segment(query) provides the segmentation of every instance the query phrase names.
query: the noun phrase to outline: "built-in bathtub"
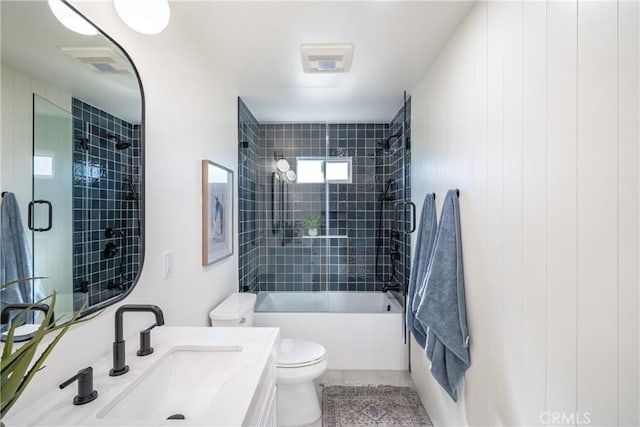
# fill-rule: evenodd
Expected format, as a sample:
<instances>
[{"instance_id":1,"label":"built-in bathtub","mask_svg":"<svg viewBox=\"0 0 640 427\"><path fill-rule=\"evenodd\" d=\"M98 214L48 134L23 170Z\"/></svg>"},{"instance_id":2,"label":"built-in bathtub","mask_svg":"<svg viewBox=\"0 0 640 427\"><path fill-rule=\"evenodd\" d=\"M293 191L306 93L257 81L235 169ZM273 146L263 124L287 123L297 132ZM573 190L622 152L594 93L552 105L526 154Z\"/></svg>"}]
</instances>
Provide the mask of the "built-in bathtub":
<instances>
[{"instance_id":1,"label":"built-in bathtub","mask_svg":"<svg viewBox=\"0 0 640 427\"><path fill-rule=\"evenodd\" d=\"M254 317L254 325L260 327L280 327L281 337L311 340L320 343L326 348L329 361L329 369L408 370L408 355L407 346L403 342L403 308L390 293L373 292L262 292L258 294Z\"/></svg>"}]
</instances>

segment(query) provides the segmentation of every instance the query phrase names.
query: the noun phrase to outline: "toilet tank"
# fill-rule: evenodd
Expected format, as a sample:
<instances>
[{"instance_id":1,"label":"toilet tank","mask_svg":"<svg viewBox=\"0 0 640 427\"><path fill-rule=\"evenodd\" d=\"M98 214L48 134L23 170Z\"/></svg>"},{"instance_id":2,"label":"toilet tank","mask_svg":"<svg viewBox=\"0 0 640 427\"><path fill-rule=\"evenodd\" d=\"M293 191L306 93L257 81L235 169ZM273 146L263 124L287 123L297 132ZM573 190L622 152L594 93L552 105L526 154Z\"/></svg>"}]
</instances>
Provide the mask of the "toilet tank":
<instances>
[{"instance_id":1,"label":"toilet tank","mask_svg":"<svg viewBox=\"0 0 640 427\"><path fill-rule=\"evenodd\" d=\"M256 295L251 293L233 293L209 313L211 323L213 327L248 327L253 326L253 317L254 307L256 300Z\"/></svg>"}]
</instances>

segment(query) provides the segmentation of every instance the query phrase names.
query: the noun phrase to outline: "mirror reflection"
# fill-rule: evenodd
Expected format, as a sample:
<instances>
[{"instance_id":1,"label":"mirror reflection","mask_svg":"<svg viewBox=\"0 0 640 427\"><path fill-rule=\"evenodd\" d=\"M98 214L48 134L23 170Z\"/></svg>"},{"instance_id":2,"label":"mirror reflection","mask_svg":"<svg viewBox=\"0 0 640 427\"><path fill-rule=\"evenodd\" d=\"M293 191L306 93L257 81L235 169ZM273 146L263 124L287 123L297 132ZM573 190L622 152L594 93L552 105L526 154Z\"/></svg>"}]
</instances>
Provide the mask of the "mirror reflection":
<instances>
[{"instance_id":1,"label":"mirror reflection","mask_svg":"<svg viewBox=\"0 0 640 427\"><path fill-rule=\"evenodd\" d=\"M87 302L84 315L117 301L134 286L142 263L143 229L142 167L143 161L142 95L136 72L121 49L101 33L88 31L81 35L60 24L47 2L1 1L2 65L2 126L0 183L2 187L2 250L0 258L0 284L30 277L44 278L10 286L2 290L2 310L13 304L32 303L55 291L57 295L55 318L80 309ZM26 318L26 323L38 323L38 313ZM75 14L68 7L65 13Z\"/></svg>"}]
</instances>

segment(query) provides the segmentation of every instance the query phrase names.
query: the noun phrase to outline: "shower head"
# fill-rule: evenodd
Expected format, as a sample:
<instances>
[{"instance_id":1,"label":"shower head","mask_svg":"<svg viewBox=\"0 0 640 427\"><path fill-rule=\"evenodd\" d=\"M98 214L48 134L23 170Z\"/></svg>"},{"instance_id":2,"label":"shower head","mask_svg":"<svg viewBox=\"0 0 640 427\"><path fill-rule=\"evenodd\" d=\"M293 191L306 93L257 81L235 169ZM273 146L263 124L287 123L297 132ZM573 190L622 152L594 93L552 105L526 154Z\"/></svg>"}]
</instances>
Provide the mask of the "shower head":
<instances>
[{"instance_id":1,"label":"shower head","mask_svg":"<svg viewBox=\"0 0 640 427\"><path fill-rule=\"evenodd\" d=\"M383 151L389 151L390 149L390 143L388 139L382 141L378 141L378 143L377 143L379 147L381 147Z\"/></svg>"},{"instance_id":2,"label":"shower head","mask_svg":"<svg viewBox=\"0 0 640 427\"><path fill-rule=\"evenodd\" d=\"M391 135L387 138L384 140L380 141L379 140L377 144L383 149L383 151L389 152L391 148L391 140L394 139L399 138L403 135L399 133L397 134Z\"/></svg>"},{"instance_id":3,"label":"shower head","mask_svg":"<svg viewBox=\"0 0 640 427\"><path fill-rule=\"evenodd\" d=\"M114 135L108 135L107 138L109 140L115 142L115 148L118 150L123 150L128 148L132 145L128 142L122 141L118 136Z\"/></svg>"}]
</instances>

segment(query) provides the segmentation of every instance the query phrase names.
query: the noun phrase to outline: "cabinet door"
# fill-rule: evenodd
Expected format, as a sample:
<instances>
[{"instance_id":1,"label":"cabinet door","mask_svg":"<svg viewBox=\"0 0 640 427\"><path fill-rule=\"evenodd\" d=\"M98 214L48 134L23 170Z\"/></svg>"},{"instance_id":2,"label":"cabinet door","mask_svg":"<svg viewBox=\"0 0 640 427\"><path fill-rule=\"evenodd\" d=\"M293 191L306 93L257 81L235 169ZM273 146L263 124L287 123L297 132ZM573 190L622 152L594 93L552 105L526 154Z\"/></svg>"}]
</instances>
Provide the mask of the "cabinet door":
<instances>
[{"instance_id":1,"label":"cabinet door","mask_svg":"<svg viewBox=\"0 0 640 427\"><path fill-rule=\"evenodd\" d=\"M261 426L270 427L277 427L277 387L274 387L268 400L265 408L262 420Z\"/></svg>"}]
</instances>

